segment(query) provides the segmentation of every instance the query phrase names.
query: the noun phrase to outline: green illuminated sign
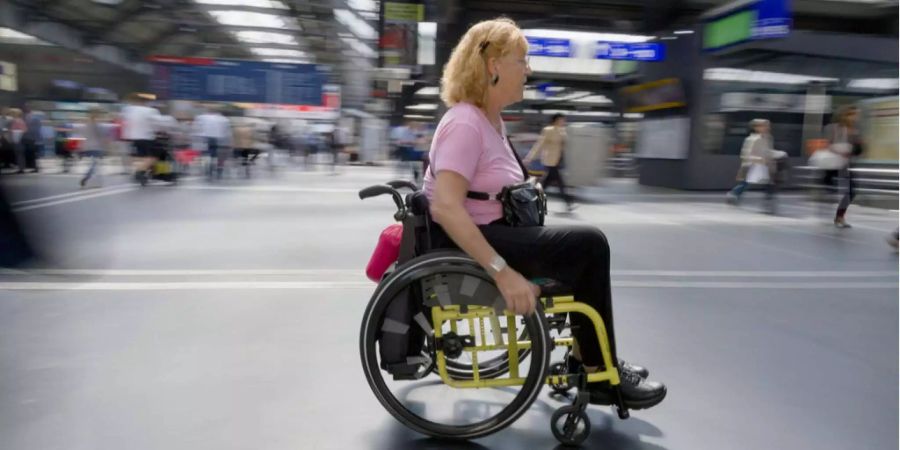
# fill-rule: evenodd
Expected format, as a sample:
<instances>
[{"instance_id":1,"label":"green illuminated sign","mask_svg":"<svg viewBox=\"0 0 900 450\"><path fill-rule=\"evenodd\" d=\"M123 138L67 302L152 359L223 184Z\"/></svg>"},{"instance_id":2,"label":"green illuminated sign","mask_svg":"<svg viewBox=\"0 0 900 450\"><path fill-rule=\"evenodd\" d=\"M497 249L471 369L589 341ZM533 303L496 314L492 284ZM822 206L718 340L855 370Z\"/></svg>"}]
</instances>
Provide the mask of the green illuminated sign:
<instances>
[{"instance_id":1,"label":"green illuminated sign","mask_svg":"<svg viewBox=\"0 0 900 450\"><path fill-rule=\"evenodd\" d=\"M752 28L757 19L757 11L753 10L747 10L717 20L709 23L704 26L703 49L713 49L723 47L750 39L752 35Z\"/></svg>"}]
</instances>

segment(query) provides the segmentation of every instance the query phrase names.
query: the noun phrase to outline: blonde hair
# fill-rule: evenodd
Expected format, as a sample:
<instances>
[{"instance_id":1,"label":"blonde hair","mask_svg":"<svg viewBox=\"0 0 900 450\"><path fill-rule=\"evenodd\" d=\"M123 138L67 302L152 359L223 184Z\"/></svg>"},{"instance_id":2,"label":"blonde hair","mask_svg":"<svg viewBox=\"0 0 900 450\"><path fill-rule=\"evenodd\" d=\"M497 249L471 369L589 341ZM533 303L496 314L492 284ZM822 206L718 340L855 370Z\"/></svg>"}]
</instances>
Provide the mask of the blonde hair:
<instances>
[{"instance_id":1,"label":"blonde hair","mask_svg":"<svg viewBox=\"0 0 900 450\"><path fill-rule=\"evenodd\" d=\"M514 22L506 17L481 22L471 27L453 50L443 72L441 98L447 106L451 107L460 102L469 102L480 108L484 108L489 78L487 63L489 58L498 58L518 50L527 52L528 44L524 35Z\"/></svg>"},{"instance_id":2,"label":"blonde hair","mask_svg":"<svg viewBox=\"0 0 900 450\"><path fill-rule=\"evenodd\" d=\"M833 122L842 125L847 125L847 117L852 113L858 113L859 109L856 105L850 104L840 106L833 116Z\"/></svg>"},{"instance_id":3,"label":"blonde hair","mask_svg":"<svg viewBox=\"0 0 900 450\"><path fill-rule=\"evenodd\" d=\"M751 132L755 132L756 127L762 125L769 125L770 121L766 119L757 118L752 120L751 120L748 125L749 128Z\"/></svg>"}]
</instances>

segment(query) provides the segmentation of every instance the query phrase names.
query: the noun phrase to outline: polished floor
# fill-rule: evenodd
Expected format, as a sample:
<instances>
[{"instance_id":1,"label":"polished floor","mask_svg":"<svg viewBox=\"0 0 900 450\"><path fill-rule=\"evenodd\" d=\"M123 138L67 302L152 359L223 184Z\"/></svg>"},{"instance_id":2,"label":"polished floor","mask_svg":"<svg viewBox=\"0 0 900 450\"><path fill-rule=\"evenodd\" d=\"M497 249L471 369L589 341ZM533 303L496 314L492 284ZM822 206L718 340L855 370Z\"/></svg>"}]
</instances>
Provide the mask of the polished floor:
<instances>
[{"instance_id":1,"label":"polished floor","mask_svg":"<svg viewBox=\"0 0 900 450\"><path fill-rule=\"evenodd\" d=\"M5 450L190 449L550 449L558 446L549 429L549 415L562 403L544 394L512 428L463 445L434 441L407 430L383 410L364 380L358 357L358 333L363 310L374 287L362 273L379 231L392 222L393 204L386 198L359 201L357 189L395 177L394 169L365 167L319 168L313 172L284 167L271 174L262 168L250 179L233 178L212 184L194 176L175 186L134 187L110 167L103 188L78 189L78 176L49 173L0 177L24 227L46 258L33 270L0 272L0 448ZM584 447L595 449L890 449L898 447L898 257L884 238L897 227L897 211L853 206L847 216L854 229L834 230L823 207L796 193L782 197L778 216L759 214L758 194L751 193L742 207L725 206L721 194L689 193L645 188L618 181L580 193L587 201L573 214L552 213L550 223L588 223L600 227L610 238L618 337L622 357L649 366L653 378L666 382L670 391L665 403L620 422L607 408L590 408L593 432ZM554 199L551 210L565 209Z\"/></svg>"}]
</instances>

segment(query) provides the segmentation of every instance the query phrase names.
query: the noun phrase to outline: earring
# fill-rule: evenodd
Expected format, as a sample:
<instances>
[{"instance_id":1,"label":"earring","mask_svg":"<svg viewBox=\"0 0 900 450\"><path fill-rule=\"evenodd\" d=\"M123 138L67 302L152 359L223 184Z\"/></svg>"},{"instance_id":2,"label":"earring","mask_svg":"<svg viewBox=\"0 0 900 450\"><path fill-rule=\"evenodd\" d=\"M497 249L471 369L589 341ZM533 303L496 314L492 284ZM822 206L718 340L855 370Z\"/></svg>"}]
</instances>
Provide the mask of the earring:
<instances>
[{"instance_id":1,"label":"earring","mask_svg":"<svg viewBox=\"0 0 900 450\"><path fill-rule=\"evenodd\" d=\"M497 85L499 81L499 75L495 75L491 81L492 85Z\"/></svg>"}]
</instances>

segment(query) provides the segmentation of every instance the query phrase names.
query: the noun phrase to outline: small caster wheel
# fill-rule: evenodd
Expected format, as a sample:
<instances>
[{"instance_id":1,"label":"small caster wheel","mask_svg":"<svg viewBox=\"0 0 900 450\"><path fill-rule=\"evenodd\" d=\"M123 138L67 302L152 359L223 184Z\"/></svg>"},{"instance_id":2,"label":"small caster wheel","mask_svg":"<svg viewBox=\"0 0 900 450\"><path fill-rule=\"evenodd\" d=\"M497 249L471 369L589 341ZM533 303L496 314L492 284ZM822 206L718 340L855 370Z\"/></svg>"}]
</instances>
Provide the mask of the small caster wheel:
<instances>
[{"instance_id":1,"label":"small caster wheel","mask_svg":"<svg viewBox=\"0 0 900 450\"><path fill-rule=\"evenodd\" d=\"M567 381L562 381L560 382L554 382L549 385L555 394L565 394L574 387ZM566 364L562 362L553 364L550 368L550 375L555 376L564 376L568 374L568 369Z\"/></svg>"},{"instance_id":2,"label":"small caster wheel","mask_svg":"<svg viewBox=\"0 0 900 450\"><path fill-rule=\"evenodd\" d=\"M621 420L625 420L629 418L630 418L630 413L628 409L626 408L620 408L619 406L613 405L613 411Z\"/></svg>"},{"instance_id":3,"label":"small caster wheel","mask_svg":"<svg viewBox=\"0 0 900 450\"><path fill-rule=\"evenodd\" d=\"M577 446L584 442L587 437L590 433L590 421L585 411L581 410L574 406L570 405L559 408L555 411L551 418L551 426L552 432L555 438L564 445L569 446Z\"/></svg>"}]
</instances>

